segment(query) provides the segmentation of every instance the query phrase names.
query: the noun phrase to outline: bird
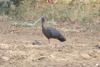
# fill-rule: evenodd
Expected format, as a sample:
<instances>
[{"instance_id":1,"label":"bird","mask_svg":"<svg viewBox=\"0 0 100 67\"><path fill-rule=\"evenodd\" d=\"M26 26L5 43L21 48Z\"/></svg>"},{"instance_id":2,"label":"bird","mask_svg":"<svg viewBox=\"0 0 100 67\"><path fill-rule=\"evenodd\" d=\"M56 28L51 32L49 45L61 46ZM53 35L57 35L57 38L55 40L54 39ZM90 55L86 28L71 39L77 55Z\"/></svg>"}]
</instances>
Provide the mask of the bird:
<instances>
[{"instance_id":1,"label":"bird","mask_svg":"<svg viewBox=\"0 0 100 67\"><path fill-rule=\"evenodd\" d=\"M42 32L48 40L50 45L50 40L51 38L59 40L61 42L67 41L66 40L66 39L57 29L50 27L46 27L45 24L45 17L43 15L41 18L42 28Z\"/></svg>"}]
</instances>

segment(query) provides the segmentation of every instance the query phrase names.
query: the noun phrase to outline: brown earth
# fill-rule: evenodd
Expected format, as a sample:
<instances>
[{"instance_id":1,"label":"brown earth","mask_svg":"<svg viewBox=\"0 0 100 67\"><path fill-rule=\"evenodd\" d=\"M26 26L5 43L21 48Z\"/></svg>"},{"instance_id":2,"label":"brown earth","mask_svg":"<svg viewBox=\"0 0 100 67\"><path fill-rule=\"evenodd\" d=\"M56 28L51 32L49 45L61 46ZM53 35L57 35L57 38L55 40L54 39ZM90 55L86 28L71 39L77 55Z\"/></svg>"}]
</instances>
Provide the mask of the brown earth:
<instances>
[{"instance_id":1,"label":"brown earth","mask_svg":"<svg viewBox=\"0 0 100 67\"><path fill-rule=\"evenodd\" d=\"M51 44L48 44L48 40L46 39L42 33L40 28L33 29L32 27L27 27L15 26L11 25L11 23L5 21L1 21L3 22L0 22L0 67L100 67L100 32L90 32L82 31L84 32L66 31L66 33L63 29L63 31L67 40L66 41L62 43L57 40L51 39ZM55 48L55 43L58 46L56 47ZM35 43L35 41L38 41L38 43ZM34 42L35 45L31 44Z\"/></svg>"}]
</instances>

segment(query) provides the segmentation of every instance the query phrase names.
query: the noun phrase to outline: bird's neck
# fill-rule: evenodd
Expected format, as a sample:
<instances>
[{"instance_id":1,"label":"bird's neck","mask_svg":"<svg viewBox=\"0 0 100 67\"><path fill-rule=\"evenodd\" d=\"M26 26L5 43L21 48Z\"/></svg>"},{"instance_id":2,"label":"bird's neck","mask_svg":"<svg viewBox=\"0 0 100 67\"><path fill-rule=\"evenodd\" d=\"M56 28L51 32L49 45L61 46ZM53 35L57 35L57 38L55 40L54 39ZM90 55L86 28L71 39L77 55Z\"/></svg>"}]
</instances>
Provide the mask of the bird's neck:
<instances>
[{"instance_id":1,"label":"bird's neck","mask_svg":"<svg viewBox=\"0 0 100 67\"><path fill-rule=\"evenodd\" d=\"M44 23L43 21L42 23L42 29L44 29L45 28Z\"/></svg>"}]
</instances>

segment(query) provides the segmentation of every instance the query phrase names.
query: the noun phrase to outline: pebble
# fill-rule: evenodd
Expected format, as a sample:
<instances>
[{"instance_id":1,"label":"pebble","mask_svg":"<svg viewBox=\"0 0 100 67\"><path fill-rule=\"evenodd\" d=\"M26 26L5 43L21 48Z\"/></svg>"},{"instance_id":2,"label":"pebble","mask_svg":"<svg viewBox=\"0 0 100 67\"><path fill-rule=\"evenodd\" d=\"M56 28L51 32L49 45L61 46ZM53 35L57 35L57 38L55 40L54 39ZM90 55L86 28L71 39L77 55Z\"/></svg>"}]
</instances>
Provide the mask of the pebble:
<instances>
[{"instance_id":1,"label":"pebble","mask_svg":"<svg viewBox=\"0 0 100 67\"><path fill-rule=\"evenodd\" d=\"M35 45L42 45L42 42L37 40L34 40L32 44Z\"/></svg>"},{"instance_id":2,"label":"pebble","mask_svg":"<svg viewBox=\"0 0 100 67\"><path fill-rule=\"evenodd\" d=\"M9 57L3 56L2 59L6 61L10 60L9 59Z\"/></svg>"},{"instance_id":3,"label":"pebble","mask_svg":"<svg viewBox=\"0 0 100 67\"><path fill-rule=\"evenodd\" d=\"M100 49L100 45L96 45L96 48Z\"/></svg>"}]
</instances>

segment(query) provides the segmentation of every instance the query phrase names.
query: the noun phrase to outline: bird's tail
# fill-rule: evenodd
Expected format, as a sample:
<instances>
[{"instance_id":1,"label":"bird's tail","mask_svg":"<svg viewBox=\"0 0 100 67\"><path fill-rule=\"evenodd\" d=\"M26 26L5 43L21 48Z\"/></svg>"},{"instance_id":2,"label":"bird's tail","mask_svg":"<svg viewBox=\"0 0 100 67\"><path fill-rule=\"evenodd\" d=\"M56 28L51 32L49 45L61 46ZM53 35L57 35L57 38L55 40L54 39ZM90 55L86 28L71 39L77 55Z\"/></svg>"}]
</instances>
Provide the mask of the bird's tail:
<instances>
[{"instance_id":1,"label":"bird's tail","mask_svg":"<svg viewBox=\"0 0 100 67\"><path fill-rule=\"evenodd\" d=\"M63 37L59 37L58 40L62 42L66 41L67 40Z\"/></svg>"}]
</instances>

